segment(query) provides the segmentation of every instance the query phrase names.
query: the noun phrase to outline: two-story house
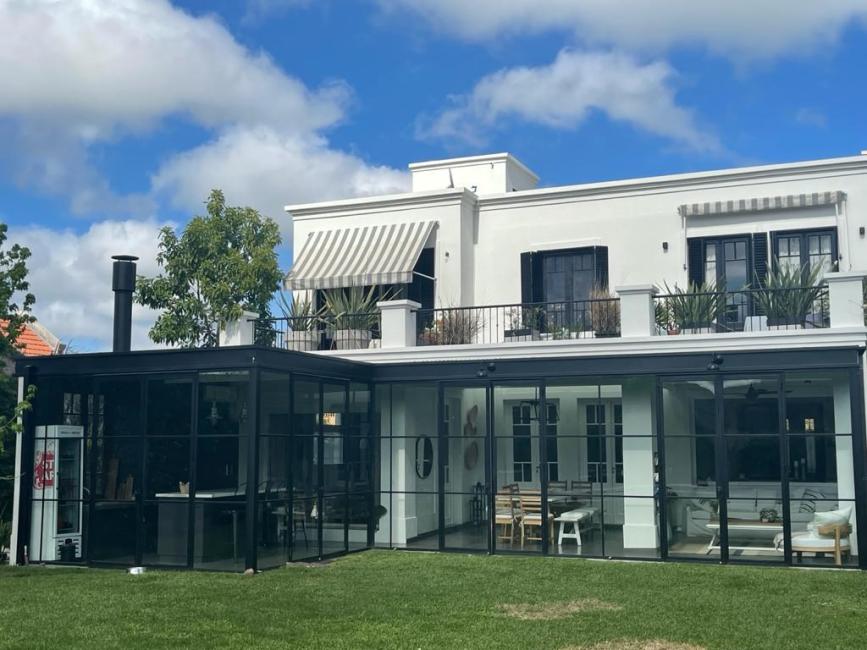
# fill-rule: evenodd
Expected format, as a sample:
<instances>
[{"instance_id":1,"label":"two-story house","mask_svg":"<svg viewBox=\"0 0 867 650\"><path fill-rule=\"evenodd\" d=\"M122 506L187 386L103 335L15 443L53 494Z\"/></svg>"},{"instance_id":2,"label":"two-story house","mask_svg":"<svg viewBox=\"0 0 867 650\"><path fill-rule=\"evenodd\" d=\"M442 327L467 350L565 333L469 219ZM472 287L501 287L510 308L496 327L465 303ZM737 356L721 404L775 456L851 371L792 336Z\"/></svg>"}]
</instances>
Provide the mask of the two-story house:
<instances>
[{"instance_id":1,"label":"two-story house","mask_svg":"<svg viewBox=\"0 0 867 650\"><path fill-rule=\"evenodd\" d=\"M18 562L27 546L30 560L258 569L373 547L579 556L861 566L857 531L864 518L864 312L862 272L867 265L867 156L538 189L538 176L508 153L412 164L411 193L286 207L293 223L294 262L285 282L296 298L296 313L264 322L251 318L226 325L220 349L79 355L18 364L23 383L36 383L41 395L22 435L24 454L16 523ZM80 442L79 483L65 498L78 504L82 534L69 550L50 513L59 496L45 487L45 453L63 435Z\"/></svg>"}]
</instances>

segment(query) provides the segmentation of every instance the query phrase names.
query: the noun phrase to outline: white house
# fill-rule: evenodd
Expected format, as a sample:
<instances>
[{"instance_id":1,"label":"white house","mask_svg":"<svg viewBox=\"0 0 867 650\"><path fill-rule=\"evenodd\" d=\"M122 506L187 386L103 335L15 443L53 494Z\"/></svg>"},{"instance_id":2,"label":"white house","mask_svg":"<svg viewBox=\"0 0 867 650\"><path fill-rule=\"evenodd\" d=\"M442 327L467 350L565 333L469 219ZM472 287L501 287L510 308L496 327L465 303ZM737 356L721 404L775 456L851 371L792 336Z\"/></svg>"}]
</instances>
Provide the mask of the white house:
<instances>
[{"instance_id":1,"label":"white house","mask_svg":"<svg viewBox=\"0 0 867 650\"><path fill-rule=\"evenodd\" d=\"M37 385L37 401L22 430L12 560L164 565L222 569L261 568L375 547L727 562L793 563L867 568L867 557L858 554L858 529L866 524L863 270L867 267L867 154L853 157L539 189L537 175L508 153L411 164L411 193L286 207L294 228L294 263L285 285L312 308L263 321L252 314L225 327L218 350L128 351L128 325L115 330L121 343L112 354L48 357L17 364L22 386ZM120 277L135 278L131 257L119 257ZM65 480L54 480L53 467L65 453ZM119 294L128 295L132 284L116 281Z\"/></svg>"}]
</instances>

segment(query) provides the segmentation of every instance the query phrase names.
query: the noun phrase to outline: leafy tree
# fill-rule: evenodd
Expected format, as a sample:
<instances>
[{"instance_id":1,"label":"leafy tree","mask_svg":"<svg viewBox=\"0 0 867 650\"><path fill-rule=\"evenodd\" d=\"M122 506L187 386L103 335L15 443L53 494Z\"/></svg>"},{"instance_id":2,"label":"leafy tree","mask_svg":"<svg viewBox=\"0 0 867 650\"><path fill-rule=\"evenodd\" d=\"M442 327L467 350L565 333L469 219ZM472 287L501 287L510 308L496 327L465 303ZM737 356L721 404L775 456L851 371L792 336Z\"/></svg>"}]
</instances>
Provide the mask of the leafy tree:
<instances>
[{"instance_id":1,"label":"leafy tree","mask_svg":"<svg viewBox=\"0 0 867 650\"><path fill-rule=\"evenodd\" d=\"M264 318L270 316L269 305L281 279L275 248L280 242L279 229L275 223L251 208L227 207L221 190L212 190L207 203L207 216L196 216L187 225L180 238L170 226L161 230L157 261L163 272L155 278L139 277L136 295L137 303L162 311L148 334L153 341L188 347L215 347L218 342L218 330L220 323L239 318L243 310L254 311Z\"/></svg>"},{"instance_id":2,"label":"leafy tree","mask_svg":"<svg viewBox=\"0 0 867 650\"><path fill-rule=\"evenodd\" d=\"M27 261L31 254L28 248L15 244L7 249L3 246L7 239L8 225L0 223L0 362L5 370L9 368L18 350L17 340L26 324L34 320L31 310L36 298L29 292ZM5 372L0 372L0 547L8 543L14 480L14 447L15 435L20 429L19 417L30 408L36 389L32 385L20 404L17 398L17 380Z\"/></svg>"}]
</instances>

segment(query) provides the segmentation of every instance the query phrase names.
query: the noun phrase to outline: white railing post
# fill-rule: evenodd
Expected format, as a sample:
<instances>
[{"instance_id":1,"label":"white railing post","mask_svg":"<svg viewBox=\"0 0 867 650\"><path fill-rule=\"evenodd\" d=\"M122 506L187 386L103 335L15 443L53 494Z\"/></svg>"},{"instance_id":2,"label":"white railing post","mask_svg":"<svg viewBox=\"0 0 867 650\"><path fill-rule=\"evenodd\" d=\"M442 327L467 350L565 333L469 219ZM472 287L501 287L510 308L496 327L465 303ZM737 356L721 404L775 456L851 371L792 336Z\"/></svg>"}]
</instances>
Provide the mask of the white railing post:
<instances>
[{"instance_id":1,"label":"white railing post","mask_svg":"<svg viewBox=\"0 0 867 650\"><path fill-rule=\"evenodd\" d=\"M620 299L621 337L627 337L650 336L656 334L654 297L657 292L656 286L651 285L632 285L614 288Z\"/></svg>"},{"instance_id":2,"label":"white railing post","mask_svg":"<svg viewBox=\"0 0 867 650\"><path fill-rule=\"evenodd\" d=\"M829 292L829 301L830 323L831 327L853 327L864 326L863 280L865 272L833 272L825 274L824 278L827 283Z\"/></svg>"},{"instance_id":3,"label":"white railing post","mask_svg":"<svg viewBox=\"0 0 867 650\"><path fill-rule=\"evenodd\" d=\"M241 317L237 320L223 323L219 329L219 335L218 346L221 347L251 345L255 342L255 320L260 316L255 312L243 311Z\"/></svg>"},{"instance_id":4,"label":"white railing post","mask_svg":"<svg viewBox=\"0 0 867 650\"><path fill-rule=\"evenodd\" d=\"M381 313L381 348L397 348L414 347L416 343L416 310L422 308L419 303L409 300L390 300L376 303Z\"/></svg>"}]
</instances>

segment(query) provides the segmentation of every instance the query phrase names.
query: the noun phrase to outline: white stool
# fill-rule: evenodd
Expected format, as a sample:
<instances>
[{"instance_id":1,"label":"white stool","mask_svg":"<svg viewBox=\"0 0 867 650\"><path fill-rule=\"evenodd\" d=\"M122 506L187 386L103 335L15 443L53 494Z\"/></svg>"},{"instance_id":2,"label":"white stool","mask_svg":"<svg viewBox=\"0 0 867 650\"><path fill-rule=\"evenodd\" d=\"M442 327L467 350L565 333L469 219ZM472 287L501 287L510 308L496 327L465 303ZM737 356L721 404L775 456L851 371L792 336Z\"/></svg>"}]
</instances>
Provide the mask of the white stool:
<instances>
[{"instance_id":1,"label":"white stool","mask_svg":"<svg viewBox=\"0 0 867 650\"><path fill-rule=\"evenodd\" d=\"M558 546L562 545L564 539L574 539L579 547L582 544L579 524L582 520L592 518L596 511L596 508L578 508L563 513L554 520L559 523ZM567 524L572 524L573 530L571 533L566 532L566 528Z\"/></svg>"}]
</instances>

